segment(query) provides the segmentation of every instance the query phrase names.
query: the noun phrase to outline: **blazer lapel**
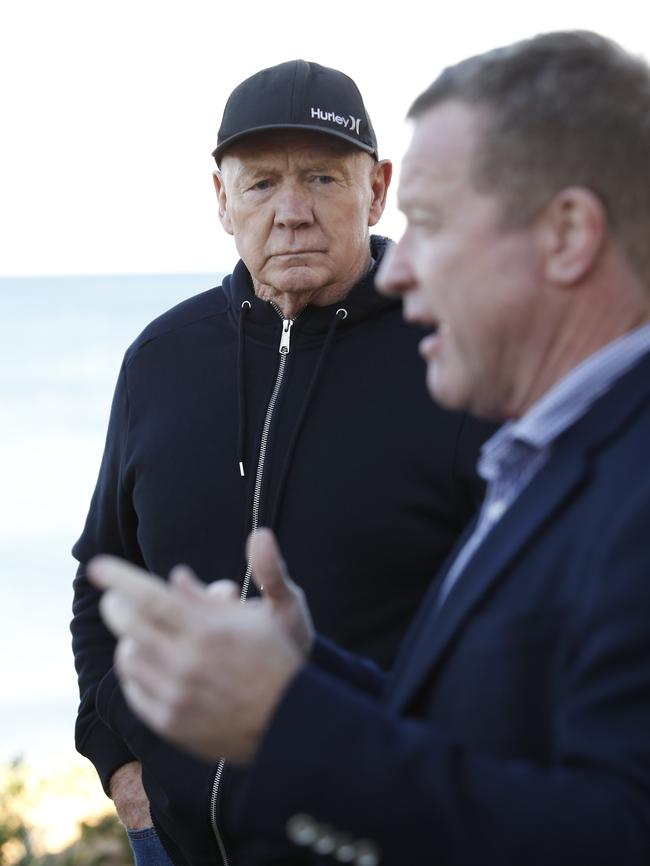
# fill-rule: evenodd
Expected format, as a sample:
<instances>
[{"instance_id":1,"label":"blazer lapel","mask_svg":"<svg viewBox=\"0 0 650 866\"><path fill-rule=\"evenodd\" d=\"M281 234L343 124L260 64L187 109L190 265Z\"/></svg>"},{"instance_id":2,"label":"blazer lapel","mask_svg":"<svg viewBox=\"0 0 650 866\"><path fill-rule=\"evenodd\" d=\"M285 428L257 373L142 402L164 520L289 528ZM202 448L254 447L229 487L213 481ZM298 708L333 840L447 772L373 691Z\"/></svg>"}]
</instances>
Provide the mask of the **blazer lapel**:
<instances>
[{"instance_id":1,"label":"blazer lapel","mask_svg":"<svg viewBox=\"0 0 650 866\"><path fill-rule=\"evenodd\" d=\"M438 606L437 599L429 599L428 610L417 623L416 630L399 656L391 678L392 687L388 699L392 707L402 708L420 687L426 677L430 677L452 639L475 607L503 574L506 567L537 533L545 521L550 518L579 482L585 472L585 461L565 453L558 459L551 460L521 493L517 501L491 530L468 563L442 605Z\"/></svg>"},{"instance_id":2,"label":"blazer lapel","mask_svg":"<svg viewBox=\"0 0 650 866\"><path fill-rule=\"evenodd\" d=\"M428 594L424 606L405 642L387 683L386 700L393 709L402 710L428 677L433 675L451 641L461 628L475 607L502 577L507 567L529 543L537 538L545 522L551 520L567 498L587 473L589 452L613 436L628 419L647 403L650 386L650 354L646 356L608 392L566 434L547 463L533 479L482 542L442 605L438 607L435 591ZM441 585L442 575L435 582L436 591Z\"/></svg>"}]
</instances>

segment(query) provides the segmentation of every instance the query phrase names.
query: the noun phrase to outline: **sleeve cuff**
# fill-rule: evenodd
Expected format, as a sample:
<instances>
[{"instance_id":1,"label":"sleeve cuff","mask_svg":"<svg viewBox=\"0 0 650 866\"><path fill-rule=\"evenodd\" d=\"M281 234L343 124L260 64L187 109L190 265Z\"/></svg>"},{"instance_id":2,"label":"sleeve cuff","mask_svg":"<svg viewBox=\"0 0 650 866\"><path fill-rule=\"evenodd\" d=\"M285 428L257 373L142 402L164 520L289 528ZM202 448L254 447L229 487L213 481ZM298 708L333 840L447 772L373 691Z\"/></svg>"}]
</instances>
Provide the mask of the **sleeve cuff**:
<instances>
[{"instance_id":1,"label":"sleeve cuff","mask_svg":"<svg viewBox=\"0 0 650 866\"><path fill-rule=\"evenodd\" d=\"M117 769L127 763L137 760L121 738L112 732L98 717L95 723L88 729L85 737L77 746L77 751L91 761L98 774L105 793L110 797L109 785L111 777Z\"/></svg>"},{"instance_id":2,"label":"sleeve cuff","mask_svg":"<svg viewBox=\"0 0 650 866\"><path fill-rule=\"evenodd\" d=\"M373 662L355 655L343 649L335 643L321 636L317 636L310 657L310 662L318 668L331 674L368 694L378 697L382 694L386 680L386 674Z\"/></svg>"}]
</instances>

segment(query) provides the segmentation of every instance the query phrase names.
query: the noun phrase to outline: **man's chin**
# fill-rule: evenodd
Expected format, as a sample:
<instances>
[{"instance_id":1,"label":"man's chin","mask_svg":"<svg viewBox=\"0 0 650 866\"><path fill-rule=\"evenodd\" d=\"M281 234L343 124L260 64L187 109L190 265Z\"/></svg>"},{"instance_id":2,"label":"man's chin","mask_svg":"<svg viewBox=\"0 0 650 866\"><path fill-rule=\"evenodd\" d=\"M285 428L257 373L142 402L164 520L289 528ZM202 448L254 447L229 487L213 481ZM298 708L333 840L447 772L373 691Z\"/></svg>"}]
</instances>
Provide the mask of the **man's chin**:
<instances>
[{"instance_id":1,"label":"man's chin","mask_svg":"<svg viewBox=\"0 0 650 866\"><path fill-rule=\"evenodd\" d=\"M459 388L454 386L442 373L439 362L430 362L427 364L426 383L427 389L432 399L443 408L451 410L462 410L467 408L465 399Z\"/></svg>"},{"instance_id":2,"label":"man's chin","mask_svg":"<svg viewBox=\"0 0 650 866\"><path fill-rule=\"evenodd\" d=\"M454 379L441 375L440 367L430 363L427 368L426 385L430 396L442 408L452 411L462 411L481 419L492 422L503 422L509 415L495 398L494 393L485 388L481 388L466 380Z\"/></svg>"},{"instance_id":3,"label":"man's chin","mask_svg":"<svg viewBox=\"0 0 650 866\"><path fill-rule=\"evenodd\" d=\"M329 276L312 268L303 266L293 266L270 275L264 282L272 286L278 292L313 292L323 288L330 282Z\"/></svg>"}]
</instances>

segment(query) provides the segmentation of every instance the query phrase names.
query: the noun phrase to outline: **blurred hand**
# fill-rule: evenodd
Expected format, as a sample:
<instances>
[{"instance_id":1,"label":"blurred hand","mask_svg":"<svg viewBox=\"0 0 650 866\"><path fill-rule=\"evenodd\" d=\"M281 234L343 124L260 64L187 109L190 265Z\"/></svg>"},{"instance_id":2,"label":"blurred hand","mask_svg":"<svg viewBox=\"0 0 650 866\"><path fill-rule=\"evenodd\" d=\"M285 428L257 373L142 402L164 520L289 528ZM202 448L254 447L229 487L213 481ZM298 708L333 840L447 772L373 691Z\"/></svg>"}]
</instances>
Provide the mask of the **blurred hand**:
<instances>
[{"instance_id":1,"label":"blurred hand","mask_svg":"<svg viewBox=\"0 0 650 866\"><path fill-rule=\"evenodd\" d=\"M122 766L111 776L109 784L110 793L120 820L127 829L141 830L153 826L149 807L149 801L142 784L141 771L141 766L139 762L133 761Z\"/></svg>"},{"instance_id":2,"label":"blurred hand","mask_svg":"<svg viewBox=\"0 0 650 866\"><path fill-rule=\"evenodd\" d=\"M174 568L168 585L131 565L111 557L99 557L88 565L89 578L106 592L99 606L104 620L118 638L115 661L124 694L131 707L158 733L207 759L226 758L234 762L248 762L253 756L259 741L279 699L301 665L313 639L310 621L300 592L287 579L271 534L263 532L259 542L254 538L250 548L267 596L243 606L238 600L235 585L225 581L207 588L185 567Z\"/></svg>"},{"instance_id":3,"label":"blurred hand","mask_svg":"<svg viewBox=\"0 0 650 866\"><path fill-rule=\"evenodd\" d=\"M247 544L247 554L252 566L253 579L263 597L271 606L301 653L305 657L310 653L314 639L314 628L302 589L291 580L274 535L269 529L261 528L250 534ZM185 597L203 602L207 593L210 603L239 601L240 587L232 581L222 580L206 585L198 579L187 566L176 566L170 573L170 581ZM252 598L247 604L254 604L258 601Z\"/></svg>"}]
</instances>

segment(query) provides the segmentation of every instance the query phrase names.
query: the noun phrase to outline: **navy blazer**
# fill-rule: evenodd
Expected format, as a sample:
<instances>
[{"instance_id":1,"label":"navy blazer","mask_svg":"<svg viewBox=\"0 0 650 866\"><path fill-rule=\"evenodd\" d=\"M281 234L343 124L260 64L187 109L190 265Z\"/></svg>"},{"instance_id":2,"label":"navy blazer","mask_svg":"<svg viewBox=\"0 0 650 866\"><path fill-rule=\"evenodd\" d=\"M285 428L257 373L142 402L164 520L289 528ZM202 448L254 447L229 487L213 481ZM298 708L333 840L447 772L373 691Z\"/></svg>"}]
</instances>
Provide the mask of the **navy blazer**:
<instances>
[{"instance_id":1,"label":"navy blazer","mask_svg":"<svg viewBox=\"0 0 650 866\"><path fill-rule=\"evenodd\" d=\"M390 677L385 681L352 659L321 644L282 698L259 750L240 809L241 831L259 842L260 861L291 836L295 862L334 863L365 850L368 864L407 866L649 866L650 853L650 356L643 358L557 442L551 458L489 534L440 609L434 603L444 568L422 607Z\"/></svg>"}]
</instances>

